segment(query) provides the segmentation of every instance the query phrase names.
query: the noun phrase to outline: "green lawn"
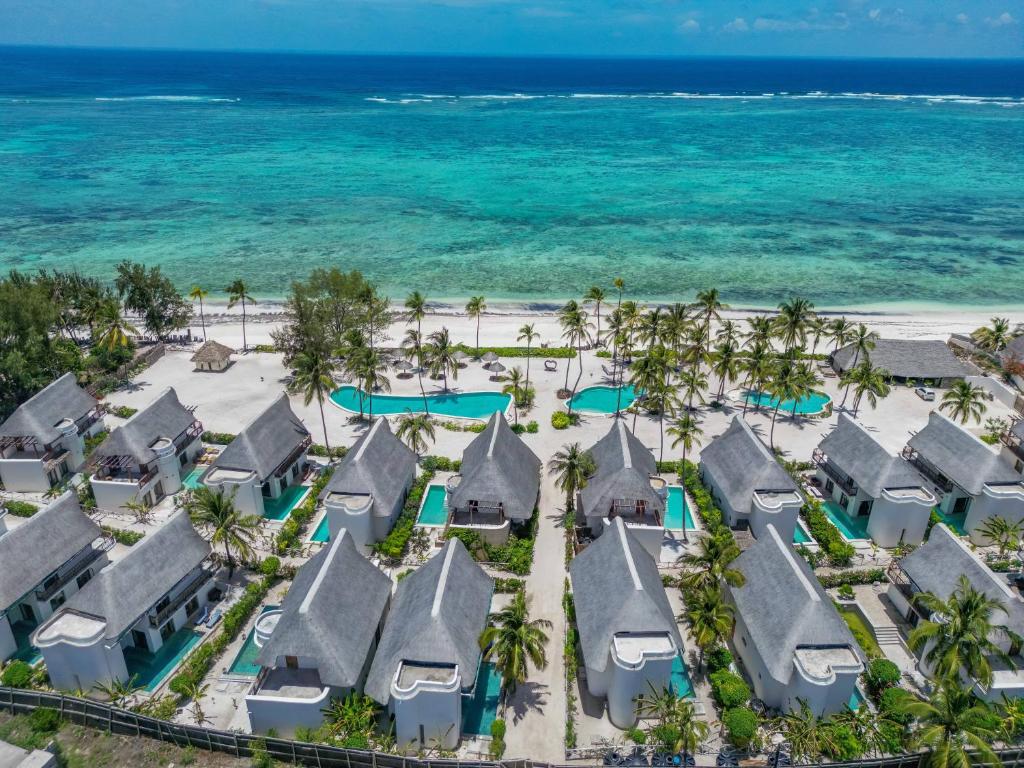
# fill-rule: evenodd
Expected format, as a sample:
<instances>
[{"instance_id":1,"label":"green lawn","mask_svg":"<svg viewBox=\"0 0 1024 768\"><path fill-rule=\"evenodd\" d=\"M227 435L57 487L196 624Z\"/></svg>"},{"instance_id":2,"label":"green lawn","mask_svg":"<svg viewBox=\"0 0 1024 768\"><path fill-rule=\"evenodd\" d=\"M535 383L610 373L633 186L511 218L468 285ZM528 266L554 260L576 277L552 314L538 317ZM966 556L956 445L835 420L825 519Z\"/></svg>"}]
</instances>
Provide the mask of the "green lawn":
<instances>
[{"instance_id":1,"label":"green lawn","mask_svg":"<svg viewBox=\"0 0 1024 768\"><path fill-rule=\"evenodd\" d=\"M870 629L855 611L847 609L840 609L839 612L847 624L856 640L869 659L883 658L884 656L873 635Z\"/></svg>"}]
</instances>

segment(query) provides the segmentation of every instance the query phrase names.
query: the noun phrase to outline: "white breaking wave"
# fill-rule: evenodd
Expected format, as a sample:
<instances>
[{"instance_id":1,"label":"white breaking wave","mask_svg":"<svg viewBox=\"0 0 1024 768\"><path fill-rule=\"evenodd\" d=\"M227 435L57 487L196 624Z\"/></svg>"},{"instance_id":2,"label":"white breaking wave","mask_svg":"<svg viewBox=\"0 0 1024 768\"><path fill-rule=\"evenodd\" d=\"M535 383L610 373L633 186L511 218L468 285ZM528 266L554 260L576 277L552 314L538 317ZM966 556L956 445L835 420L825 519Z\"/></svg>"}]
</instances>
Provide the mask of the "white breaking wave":
<instances>
[{"instance_id":1,"label":"white breaking wave","mask_svg":"<svg viewBox=\"0 0 1024 768\"><path fill-rule=\"evenodd\" d=\"M102 102L133 102L137 101L164 102L212 103L233 103L240 102L241 98L209 97L193 95L144 95L142 96L120 97L96 97L93 101Z\"/></svg>"}]
</instances>

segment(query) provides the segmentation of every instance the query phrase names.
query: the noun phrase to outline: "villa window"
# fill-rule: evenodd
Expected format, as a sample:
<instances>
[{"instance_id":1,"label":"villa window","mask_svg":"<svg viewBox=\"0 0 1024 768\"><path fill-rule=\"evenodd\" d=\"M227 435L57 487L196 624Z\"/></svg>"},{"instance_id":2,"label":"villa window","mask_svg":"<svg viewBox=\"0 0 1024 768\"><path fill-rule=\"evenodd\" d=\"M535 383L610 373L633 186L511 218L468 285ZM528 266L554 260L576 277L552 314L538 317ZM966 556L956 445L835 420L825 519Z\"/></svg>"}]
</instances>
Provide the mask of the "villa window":
<instances>
[{"instance_id":1,"label":"villa window","mask_svg":"<svg viewBox=\"0 0 1024 768\"><path fill-rule=\"evenodd\" d=\"M957 515L966 514L970 506L971 498L969 497L960 497L955 502L952 511L952 515Z\"/></svg>"},{"instance_id":2,"label":"villa window","mask_svg":"<svg viewBox=\"0 0 1024 768\"><path fill-rule=\"evenodd\" d=\"M833 482L831 479L827 479L825 485L825 489L830 495L835 487Z\"/></svg>"},{"instance_id":3,"label":"villa window","mask_svg":"<svg viewBox=\"0 0 1024 768\"><path fill-rule=\"evenodd\" d=\"M844 492L840 497L840 505L845 511L848 505L849 499Z\"/></svg>"},{"instance_id":4,"label":"villa window","mask_svg":"<svg viewBox=\"0 0 1024 768\"><path fill-rule=\"evenodd\" d=\"M153 610L157 614L164 610L170 603L170 599L169 595L165 595L161 600L157 602Z\"/></svg>"},{"instance_id":5,"label":"villa window","mask_svg":"<svg viewBox=\"0 0 1024 768\"><path fill-rule=\"evenodd\" d=\"M162 626L160 630L160 635L162 640L165 641L175 632L175 627L173 619L171 619Z\"/></svg>"},{"instance_id":6,"label":"villa window","mask_svg":"<svg viewBox=\"0 0 1024 768\"><path fill-rule=\"evenodd\" d=\"M182 453L180 457L179 458L180 466L183 467L186 465L188 458L187 453Z\"/></svg>"},{"instance_id":7,"label":"villa window","mask_svg":"<svg viewBox=\"0 0 1024 768\"><path fill-rule=\"evenodd\" d=\"M194 614L198 611L199 605L198 597L193 596L186 605L186 615L190 616Z\"/></svg>"},{"instance_id":8,"label":"villa window","mask_svg":"<svg viewBox=\"0 0 1024 768\"><path fill-rule=\"evenodd\" d=\"M76 584L80 590L84 585L90 581L92 577L92 573L91 569L88 569L77 577Z\"/></svg>"},{"instance_id":9,"label":"villa window","mask_svg":"<svg viewBox=\"0 0 1024 768\"><path fill-rule=\"evenodd\" d=\"M857 515L860 516L867 516L871 513L873 505L873 500L869 499L864 500L860 503Z\"/></svg>"},{"instance_id":10,"label":"villa window","mask_svg":"<svg viewBox=\"0 0 1024 768\"><path fill-rule=\"evenodd\" d=\"M63 592L60 592L52 598L49 602L51 609L55 610L66 602L66 598Z\"/></svg>"}]
</instances>

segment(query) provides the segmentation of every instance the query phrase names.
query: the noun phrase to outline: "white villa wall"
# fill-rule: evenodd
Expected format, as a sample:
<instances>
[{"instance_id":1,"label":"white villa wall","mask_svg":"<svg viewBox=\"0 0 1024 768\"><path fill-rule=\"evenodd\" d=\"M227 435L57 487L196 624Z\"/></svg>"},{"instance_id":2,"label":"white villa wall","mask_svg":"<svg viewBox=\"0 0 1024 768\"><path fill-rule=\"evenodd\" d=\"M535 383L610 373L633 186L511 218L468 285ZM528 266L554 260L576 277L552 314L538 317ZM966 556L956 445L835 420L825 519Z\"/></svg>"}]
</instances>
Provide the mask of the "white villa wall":
<instances>
[{"instance_id":1,"label":"white villa wall","mask_svg":"<svg viewBox=\"0 0 1024 768\"><path fill-rule=\"evenodd\" d=\"M931 504L912 501L897 502L884 498L875 499L868 521L867 532L878 545L884 547L894 547L900 544L918 545L923 541L927 528L932 508Z\"/></svg>"},{"instance_id":2,"label":"white villa wall","mask_svg":"<svg viewBox=\"0 0 1024 768\"><path fill-rule=\"evenodd\" d=\"M702 480L710 491L715 504L722 512L724 522L731 527L735 527L741 519L747 519L749 510L737 510L733 509L725 495L723 494L712 473L701 463L699 469L699 473Z\"/></svg>"},{"instance_id":3,"label":"white villa wall","mask_svg":"<svg viewBox=\"0 0 1024 768\"><path fill-rule=\"evenodd\" d=\"M1016 523L1024 520L1024 499L1021 495L1013 494L1008 494L1004 496L990 495L984 491L979 496L973 497L965 520L964 529L975 544L981 544L988 543L986 538L980 534L979 530L988 518L995 516L1001 517L1012 523Z\"/></svg>"},{"instance_id":4,"label":"white villa wall","mask_svg":"<svg viewBox=\"0 0 1024 768\"><path fill-rule=\"evenodd\" d=\"M802 701L806 703L813 713L819 717L841 712L846 708L854 693L860 669L835 673L834 679L828 682L818 682L804 677L794 665L794 672L789 684L785 688L786 700L784 706L779 707L786 711L799 711Z\"/></svg>"},{"instance_id":5,"label":"white villa wall","mask_svg":"<svg viewBox=\"0 0 1024 768\"><path fill-rule=\"evenodd\" d=\"M753 686L756 697L764 701L769 707L782 708L786 693L786 683L781 683L772 677L759 653L749 638L749 634L742 617L737 613L735 617L733 640L733 645L740 658Z\"/></svg>"},{"instance_id":6,"label":"white villa wall","mask_svg":"<svg viewBox=\"0 0 1024 768\"><path fill-rule=\"evenodd\" d=\"M233 502L237 509L244 515L254 515L262 518L265 510L261 486L256 475L252 474L250 478L240 482L234 482L227 480L217 483L206 481L205 485L215 493L222 492L226 495L234 493Z\"/></svg>"},{"instance_id":7,"label":"white villa wall","mask_svg":"<svg viewBox=\"0 0 1024 768\"><path fill-rule=\"evenodd\" d=\"M34 612L37 623L43 623L65 602L80 590L76 580L87 570L94 576L110 562L106 552L103 552L85 568L78 569L61 589L45 601L37 600L34 591L42 585L37 585L25 596L12 606L13 607L23 604L28 604Z\"/></svg>"},{"instance_id":8,"label":"white villa wall","mask_svg":"<svg viewBox=\"0 0 1024 768\"><path fill-rule=\"evenodd\" d=\"M121 645L115 642L107 646L102 638L90 645L77 645L67 642L60 642L41 648L51 683L57 690L74 691L79 690L88 691L98 684L108 684L118 681L128 681L128 674Z\"/></svg>"},{"instance_id":9,"label":"white villa wall","mask_svg":"<svg viewBox=\"0 0 1024 768\"><path fill-rule=\"evenodd\" d=\"M608 685L607 699L609 720L618 728L625 729L634 727L638 720L636 700L638 696L651 696L651 686L658 693L670 686L673 659L646 659L637 669L628 669L616 663L614 657L609 661L610 679Z\"/></svg>"},{"instance_id":10,"label":"white villa wall","mask_svg":"<svg viewBox=\"0 0 1024 768\"><path fill-rule=\"evenodd\" d=\"M117 480L103 480L93 477L90 481L98 509L109 511L129 511L127 505L144 498L156 486L156 479L151 480L141 488L136 482Z\"/></svg>"},{"instance_id":11,"label":"white villa wall","mask_svg":"<svg viewBox=\"0 0 1024 768\"><path fill-rule=\"evenodd\" d=\"M511 522L507 518L501 525L483 525L479 524L469 525L460 525L450 524L449 529L462 529L475 531L486 544L493 546L502 546L506 544L510 535Z\"/></svg>"},{"instance_id":12,"label":"white villa wall","mask_svg":"<svg viewBox=\"0 0 1024 768\"><path fill-rule=\"evenodd\" d=\"M432 745L435 741L446 749L453 749L457 746L461 736L461 707L462 703L461 686L457 685L454 690L440 690L420 689L407 698L391 697L390 707L395 719L395 736L397 744L402 746L420 744L421 727L427 746Z\"/></svg>"},{"instance_id":13,"label":"white villa wall","mask_svg":"<svg viewBox=\"0 0 1024 768\"><path fill-rule=\"evenodd\" d=\"M301 698L278 696L265 692L256 692L246 695L245 702L249 717L251 732L256 733L265 733L273 729L280 735L286 737L294 735L296 729L304 727L315 729L322 725L324 718L323 709L328 706L332 697L344 697L349 691L324 687L321 695L315 698Z\"/></svg>"},{"instance_id":14,"label":"white villa wall","mask_svg":"<svg viewBox=\"0 0 1024 768\"><path fill-rule=\"evenodd\" d=\"M342 504L333 503L329 499L325 504L329 533L331 541L335 541L342 535L342 531L346 531L357 545L365 551L377 541L376 522L372 513L373 504L368 504L360 509L351 509Z\"/></svg>"},{"instance_id":15,"label":"white villa wall","mask_svg":"<svg viewBox=\"0 0 1024 768\"><path fill-rule=\"evenodd\" d=\"M184 605L180 606L173 614L158 627L151 627L149 620L149 611L124 634L122 642L125 646L131 644L131 630L139 630L146 634L150 652L154 652L160 648L164 642L160 634L160 628L166 625L168 621L172 621L176 632L188 624L190 616L187 612L188 600ZM194 597L198 600L197 615L208 603L207 595L214 585L216 581L211 577L204 582ZM185 590L181 586L177 586L171 594L171 602ZM186 577L186 583L190 577Z\"/></svg>"},{"instance_id":16,"label":"white villa wall","mask_svg":"<svg viewBox=\"0 0 1024 768\"><path fill-rule=\"evenodd\" d=\"M35 458L6 458L0 460L0 479L8 491L31 493L44 493L50 490L51 486L42 461Z\"/></svg>"},{"instance_id":17,"label":"white villa wall","mask_svg":"<svg viewBox=\"0 0 1024 768\"><path fill-rule=\"evenodd\" d=\"M17 650L17 644L11 627L10 618L5 612L0 618L0 663L14 654Z\"/></svg>"},{"instance_id":18,"label":"white villa wall","mask_svg":"<svg viewBox=\"0 0 1024 768\"><path fill-rule=\"evenodd\" d=\"M799 496L794 496L793 502L785 501L775 508L764 507L759 503L756 496L752 500L749 518L751 532L755 538L759 539L766 535L766 530L769 525L773 526L782 540L786 542L793 541L802 500Z\"/></svg>"}]
</instances>

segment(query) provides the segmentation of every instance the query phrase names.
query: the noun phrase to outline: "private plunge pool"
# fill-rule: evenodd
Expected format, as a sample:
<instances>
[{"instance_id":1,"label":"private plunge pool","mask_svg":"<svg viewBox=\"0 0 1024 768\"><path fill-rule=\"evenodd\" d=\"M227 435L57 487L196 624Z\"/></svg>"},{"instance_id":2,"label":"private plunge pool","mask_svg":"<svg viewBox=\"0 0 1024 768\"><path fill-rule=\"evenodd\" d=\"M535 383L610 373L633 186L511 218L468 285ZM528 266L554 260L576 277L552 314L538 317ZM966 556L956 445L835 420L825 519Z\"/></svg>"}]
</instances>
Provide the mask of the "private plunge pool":
<instances>
[{"instance_id":1,"label":"private plunge pool","mask_svg":"<svg viewBox=\"0 0 1024 768\"><path fill-rule=\"evenodd\" d=\"M667 530L682 530L684 521L686 530L696 530L689 506L686 502L682 486L674 485L668 485L667 490L666 511L664 525Z\"/></svg>"},{"instance_id":2,"label":"private plunge pool","mask_svg":"<svg viewBox=\"0 0 1024 768\"><path fill-rule=\"evenodd\" d=\"M741 400L746 398L750 406L758 406L774 410L778 404L780 413L794 413L794 400L790 399L783 400L779 405L779 399L767 393L754 390L749 390L739 396ZM822 392L815 391L797 401L795 413L801 415L813 415L821 413L831 401L831 397Z\"/></svg>"},{"instance_id":3,"label":"private plunge pool","mask_svg":"<svg viewBox=\"0 0 1024 768\"><path fill-rule=\"evenodd\" d=\"M480 391L426 395L426 402L431 414L465 419L486 420L496 411L506 412L511 402L511 395L499 392ZM412 396L380 395L375 394L372 399L372 410L375 415L394 415L409 412L424 413L424 398L418 395ZM358 388L351 386L343 386L331 394L330 399L338 408L355 413L368 413L370 409L370 398Z\"/></svg>"},{"instance_id":4,"label":"private plunge pool","mask_svg":"<svg viewBox=\"0 0 1024 768\"><path fill-rule=\"evenodd\" d=\"M605 414L615 414L617 404L620 410L625 410L636 400L636 392L632 386L615 387L599 385L585 388L579 391L570 401L566 401L567 408L571 404L572 410ZM621 397L617 394L621 388Z\"/></svg>"}]
</instances>

